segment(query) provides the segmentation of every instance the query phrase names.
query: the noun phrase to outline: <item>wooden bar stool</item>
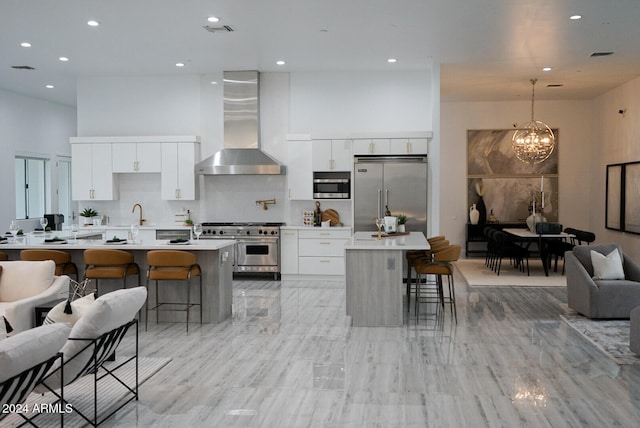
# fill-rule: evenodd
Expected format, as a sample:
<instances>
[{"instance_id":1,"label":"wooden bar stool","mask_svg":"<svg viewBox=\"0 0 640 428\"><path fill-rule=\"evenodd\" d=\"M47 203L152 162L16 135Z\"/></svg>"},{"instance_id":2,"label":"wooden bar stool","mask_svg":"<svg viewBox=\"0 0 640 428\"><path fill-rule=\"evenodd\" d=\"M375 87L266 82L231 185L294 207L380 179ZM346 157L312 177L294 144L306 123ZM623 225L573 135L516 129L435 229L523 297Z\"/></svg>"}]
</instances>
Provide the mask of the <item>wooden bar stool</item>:
<instances>
[{"instance_id":1,"label":"wooden bar stool","mask_svg":"<svg viewBox=\"0 0 640 428\"><path fill-rule=\"evenodd\" d=\"M147 308L145 324L145 330L148 324L148 310L156 310L156 321L158 321L160 311L185 311L187 324L186 327L187 334L189 327L189 315L191 307L195 306L199 306L200 312L200 324L202 324L202 273L195 254L187 251L171 250L153 250L147 252L147 262L148 266L147 279L147 286L149 286L151 280L155 281L156 305L150 309L147 303ZM186 302L161 302L158 290L158 282L163 280L170 281L184 281L187 289L187 295ZM190 280L195 277L199 277L199 303L191 303ZM166 305L170 305L184 307L184 309L159 309Z\"/></svg>"},{"instance_id":2,"label":"wooden bar stool","mask_svg":"<svg viewBox=\"0 0 640 428\"><path fill-rule=\"evenodd\" d=\"M0 252L0 260L4 261L8 260L8 255L6 253L2 252Z\"/></svg>"},{"instance_id":3,"label":"wooden bar stool","mask_svg":"<svg viewBox=\"0 0 640 428\"><path fill-rule=\"evenodd\" d=\"M96 279L96 292L100 295L98 288L98 280L103 279L122 279L123 283L123 288L127 288L127 276L138 275L138 281L137 285L141 285L140 270L139 266L134 261L134 256L130 253L122 250L112 249L86 249L83 254L85 266L85 278Z\"/></svg>"},{"instance_id":4,"label":"wooden bar stool","mask_svg":"<svg viewBox=\"0 0 640 428\"><path fill-rule=\"evenodd\" d=\"M39 250L30 249L26 250L22 250L20 254L21 260L34 261L52 260L56 263L55 275L59 276L62 275L75 275L76 282L78 279L78 269L75 263L72 262L70 254L66 252L57 250Z\"/></svg>"},{"instance_id":5,"label":"wooden bar stool","mask_svg":"<svg viewBox=\"0 0 640 428\"><path fill-rule=\"evenodd\" d=\"M412 285L412 270L416 270L416 265L424 263L427 260L431 260L434 253L449 246L449 242L443 235L430 238L426 238L430 245L430 250L406 252L407 264L407 270L408 272L406 285L407 305L407 312L410 312L410 294L415 291L415 286Z\"/></svg>"},{"instance_id":6,"label":"wooden bar stool","mask_svg":"<svg viewBox=\"0 0 640 428\"><path fill-rule=\"evenodd\" d=\"M454 275L454 262L458 260L461 252L461 245L451 245L446 248L434 253L432 261L426 261L422 264L416 266L416 271L418 275L418 279L416 285L416 319L418 319L421 293L421 288L420 275L436 275L436 289L438 302L444 309L445 303L450 303L452 314L455 318L457 324L457 310L455 300ZM449 296L445 296L444 293L442 276L446 276L448 280L448 286Z\"/></svg>"}]
</instances>

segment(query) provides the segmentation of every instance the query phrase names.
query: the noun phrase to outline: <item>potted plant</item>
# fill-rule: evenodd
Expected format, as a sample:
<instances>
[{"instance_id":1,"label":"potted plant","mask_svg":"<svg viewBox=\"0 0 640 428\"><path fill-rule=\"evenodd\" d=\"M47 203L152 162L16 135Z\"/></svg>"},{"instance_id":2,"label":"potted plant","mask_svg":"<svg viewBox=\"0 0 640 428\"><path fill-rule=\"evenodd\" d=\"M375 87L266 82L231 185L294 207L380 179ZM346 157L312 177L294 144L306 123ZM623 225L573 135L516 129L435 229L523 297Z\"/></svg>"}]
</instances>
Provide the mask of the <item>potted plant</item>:
<instances>
[{"instance_id":1,"label":"potted plant","mask_svg":"<svg viewBox=\"0 0 640 428\"><path fill-rule=\"evenodd\" d=\"M85 225L93 223L92 222L92 218L97 216L98 212L91 208L85 208L79 215L85 219L84 222Z\"/></svg>"},{"instance_id":2,"label":"potted plant","mask_svg":"<svg viewBox=\"0 0 640 428\"><path fill-rule=\"evenodd\" d=\"M408 219L408 217L404 214L400 214L395 217L397 217L398 227L398 232L405 232L405 225Z\"/></svg>"}]
</instances>

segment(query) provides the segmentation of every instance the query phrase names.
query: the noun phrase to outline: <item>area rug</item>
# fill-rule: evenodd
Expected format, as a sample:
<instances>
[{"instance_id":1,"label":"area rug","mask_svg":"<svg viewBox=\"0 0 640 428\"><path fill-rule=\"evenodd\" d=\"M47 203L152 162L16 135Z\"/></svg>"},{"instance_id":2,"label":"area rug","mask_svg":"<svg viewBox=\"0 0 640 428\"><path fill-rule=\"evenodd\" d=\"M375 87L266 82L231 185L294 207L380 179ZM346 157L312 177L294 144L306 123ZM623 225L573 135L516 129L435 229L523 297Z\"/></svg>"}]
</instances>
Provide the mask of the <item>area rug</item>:
<instances>
[{"instance_id":1,"label":"area rug","mask_svg":"<svg viewBox=\"0 0 640 428\"><path fill-rule=\"evenodd\" d=\"M461 259L456 262L456 266L470 287L491 287L514 286L539 287L555 287L566 286L566 277L559 272L549 272L549 277L545 276L541 261L538 259L529 261L530 269L530 274L528 277L526 272L522 272L510 265L508 260L504 260L501 269L500 275L498 275L490 269L485 266L484 258L476 259Z\"/></svg>"},{"instance_id":2,"label":"area rug","mask_svg":"<svg viewBox=\"0 0 640 428\"><path fill-rule=\"evenodd\" d=\"M621 365L640 364L640 356L638 356L629 349L629 320L594 320L590 319L571 311L570 313L560 316L563 320L592 343L603 352L611 357L617 364Z\"/></svg>"},{"instance_id":3,"label":"area rug","mask_svg":"<svg viewBox=\"0 0 640 428\"><path fill-rule=\"evenodd\" d=\"M98 383L98 416L106 415L131 396L113 377L107 376ZM64 388L65 399L72 403L73 408L77 408L87 416L92 417L93 413L93 376L86 376ZM168 364L172 360L168 358L139 358L139 384L141 385ZM27 409L46 409L46 404L56 402L55 396L50 392L43 395L33 393L28 398L25 404ZM60 427L60 415L56 413L43 413L34 420L38 426L56 428ZM130 362L115 373L128 385L135 384L135 362ZM86 421L72 411L64 416L64 427L80 427L89 426ZM18 414L10 414L0 422L0 427L16 427L25 422ZM139 387L139 394L143 391L143 387ZM117 364L117 361L109 364Z\"/></svg>"}]
</instances>

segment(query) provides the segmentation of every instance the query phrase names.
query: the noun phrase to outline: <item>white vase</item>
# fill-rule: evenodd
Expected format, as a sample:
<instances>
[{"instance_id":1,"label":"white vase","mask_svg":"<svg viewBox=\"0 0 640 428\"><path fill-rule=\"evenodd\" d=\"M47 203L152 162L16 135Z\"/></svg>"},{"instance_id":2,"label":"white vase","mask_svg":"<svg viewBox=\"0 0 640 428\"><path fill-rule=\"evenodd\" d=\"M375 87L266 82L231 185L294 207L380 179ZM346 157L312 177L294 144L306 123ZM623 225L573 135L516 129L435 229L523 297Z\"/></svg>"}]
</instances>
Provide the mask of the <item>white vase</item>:
<instances>
[{"instance_id":1,"label":"white vase","mask_svg":"<svg viewBox=\"0 0 640 428\"><path fill-rule=\"evenodd\" d=\"M539 223L545 222L547 221L545 217L538 213L534 213L527 217L526 222L527 226L532 233L536 233L536 224Z\"/></svg>"},{"instance_id":2,"label":"white vase","mask_svg":"<svg viewBox=\"0 0 640 428\"><path fill-rule=\"evenodd\" d=\"M399 224L397 227L397 231L400 233L404 233L405 231L405 224Z\"/></svg>"},{"instance_id":3,"label":"white vase","mask_svg":"<svg viewBox=\"0 0 640 428\"><path fill-rule=\"evenodd\" d=\"M478 224L479 220L480 213L479 212L476 208L476 204L473 204L470 209L469 217L471 225L472 224Z\"/></svg>"}]
</instances>

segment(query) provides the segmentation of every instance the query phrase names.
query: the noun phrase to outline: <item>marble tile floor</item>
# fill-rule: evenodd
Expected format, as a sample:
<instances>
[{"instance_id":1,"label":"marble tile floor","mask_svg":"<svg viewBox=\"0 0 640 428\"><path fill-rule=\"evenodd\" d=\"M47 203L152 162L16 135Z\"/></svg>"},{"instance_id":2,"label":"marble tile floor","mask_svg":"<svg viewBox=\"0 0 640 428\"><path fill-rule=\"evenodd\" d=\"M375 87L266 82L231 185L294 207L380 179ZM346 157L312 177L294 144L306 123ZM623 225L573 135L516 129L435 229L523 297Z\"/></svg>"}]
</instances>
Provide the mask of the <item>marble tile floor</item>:
<instances>
[{"instance_id":1,"label":"marble tile floor","mask_svg":"<svg viewBox=\"0 0 640 428\"><path fill-rule=\"evenodd\" d=\"M192 325L187 336L183 324L150 324L147 333L141 328L140 347L143 356L169 356L174 360L141 387L140 400L127 406L103 425L110 427L549 427L640 427L640 366L619 366L561 320L559 315L566 312L566 289L559 287L468 288L461 276L456 275L458 323L453 322L449 311L416 320L411 311L403 328L352 328L345 313L344 282L244 280L234 281L233 319L217 325ZM132 339L121 346L132 347Z\"/></svg>"}]
</instances>

